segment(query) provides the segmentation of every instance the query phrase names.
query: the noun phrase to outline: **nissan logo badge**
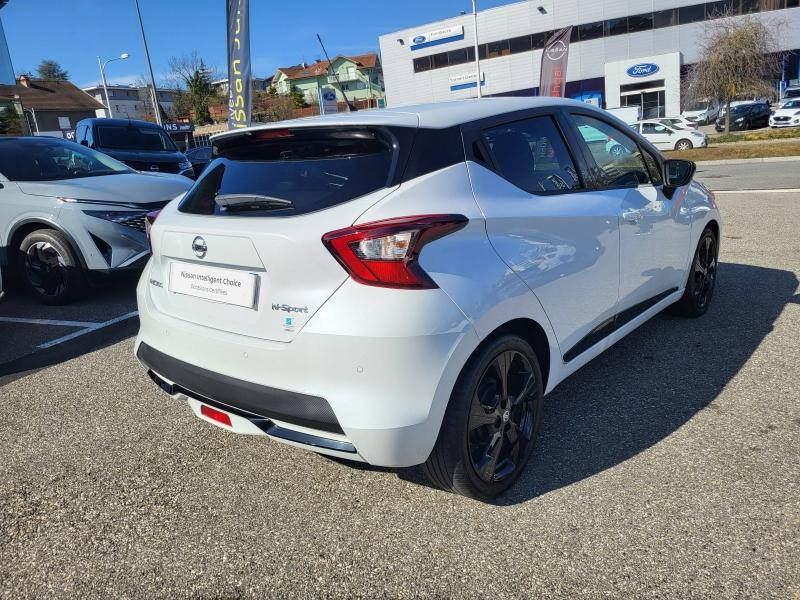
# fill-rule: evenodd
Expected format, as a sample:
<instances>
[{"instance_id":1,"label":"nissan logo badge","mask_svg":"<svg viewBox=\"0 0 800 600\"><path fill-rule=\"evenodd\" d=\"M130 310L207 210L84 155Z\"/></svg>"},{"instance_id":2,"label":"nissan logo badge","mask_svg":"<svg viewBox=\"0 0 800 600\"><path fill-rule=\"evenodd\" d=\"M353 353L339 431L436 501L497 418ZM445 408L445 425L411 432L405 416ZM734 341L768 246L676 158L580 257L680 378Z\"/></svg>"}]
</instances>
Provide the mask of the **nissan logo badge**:
<instances>
[{"instance_id":1,"label":"nissan logo badge","mask_svg":"<svg viewBox=\"0 0 800 600\"><path fill-rule=\"evenodd\" d=\"M150 171L159 171L159 167L156 165L151 165L150 167Z\"/></svg>"},{"instance_id":2,"label":"nissan logo badge","mask_svg":"<svg viewBox=\"0 0 800 600\"><path fill-rule=\"evenodd\" d=\"M206 255L207 251L207 244L203 237L197 235L192 242L192 249L194 253L198 258L202 258Z\"/></svg>"}]
</instances>

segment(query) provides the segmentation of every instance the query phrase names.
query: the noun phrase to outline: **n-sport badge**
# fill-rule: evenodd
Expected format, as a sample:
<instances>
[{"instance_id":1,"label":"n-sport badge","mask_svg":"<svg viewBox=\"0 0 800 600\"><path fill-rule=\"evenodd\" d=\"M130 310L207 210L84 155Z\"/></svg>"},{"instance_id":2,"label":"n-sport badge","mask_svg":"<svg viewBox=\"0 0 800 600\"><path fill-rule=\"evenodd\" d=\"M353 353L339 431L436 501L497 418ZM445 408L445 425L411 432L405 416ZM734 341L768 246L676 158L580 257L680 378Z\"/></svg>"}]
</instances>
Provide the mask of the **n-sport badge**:
<instances>
[{"instance_id":1,"label":"n-sport badge","mask_svg":"<svg viewBox=\"0 0 800 600\"><path fill-rule=\"evenodd\" d=\"M202 258L206 255L207 251L207 244L203 237L197 235L192 242L192 249L194 253L198 258Z\"/></svg>"}]
</instances>

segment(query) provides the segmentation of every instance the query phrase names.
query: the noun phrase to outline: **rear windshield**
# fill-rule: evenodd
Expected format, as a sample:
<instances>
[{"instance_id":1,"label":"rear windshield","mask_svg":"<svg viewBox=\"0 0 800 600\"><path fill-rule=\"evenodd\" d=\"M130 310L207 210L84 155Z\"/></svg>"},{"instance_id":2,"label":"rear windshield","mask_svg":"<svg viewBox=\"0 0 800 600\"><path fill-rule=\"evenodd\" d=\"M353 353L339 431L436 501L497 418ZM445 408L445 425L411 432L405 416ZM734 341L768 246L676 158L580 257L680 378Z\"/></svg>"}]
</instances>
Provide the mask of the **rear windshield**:
<instances>
[{"instance_id":1,"label":"rear windshield","mask_svg":"<svg viewBox=\"0 0 800 600\"><path fill-rule=\"evenodd\" d=\"M388 186L394 175L397 142L395 137L384 128L350 127L346 128L304 128L254 131L245 135L221 139L215 143L215 158L180 204L179 211L193 214L249 216L290 216L321 210L353 199Z\"/></svg>"},{"instance_id":2,"label":"rear windshield","mask_svg":"<svg viewBox=\"0 0 800 600\"><path fill-rule=\"evenodd\" d=\"M98 137L98 144L99 148L114 149L176 152L177 148L174 143L166 132L155 127L128 125L99 125L97 129Z\"/></svg>"},{"instance_id":3,"label":"rear windshield","mask_svg":"<svg viewBox=\"0 0 800 600\"><path fill-rule=\"evenodd\" d=\"M791 98L800 97L800 88L796 88L794 89L786 89L784 97L787 98Z\"/></svg>"}]
</instances>

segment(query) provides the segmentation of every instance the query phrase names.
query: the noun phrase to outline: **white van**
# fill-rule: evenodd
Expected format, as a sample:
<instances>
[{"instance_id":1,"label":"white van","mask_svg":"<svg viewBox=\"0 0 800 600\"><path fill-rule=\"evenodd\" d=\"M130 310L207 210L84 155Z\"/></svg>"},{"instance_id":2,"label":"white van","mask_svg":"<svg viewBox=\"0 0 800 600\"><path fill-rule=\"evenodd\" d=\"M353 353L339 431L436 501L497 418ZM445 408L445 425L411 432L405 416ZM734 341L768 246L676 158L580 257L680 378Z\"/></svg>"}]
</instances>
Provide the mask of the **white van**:
<instances>
[{"instance_id":1,"label":"white van","mask_svg":"<svg viewBox=\"0 0 800 600\"><path fill-rule=\"evenodd\" d=\"M703 125L712 123L717 119L720 109L718 101L706 98L689 104L681 114L681 116L699 125Z\"/></svg>"}]
</instances>

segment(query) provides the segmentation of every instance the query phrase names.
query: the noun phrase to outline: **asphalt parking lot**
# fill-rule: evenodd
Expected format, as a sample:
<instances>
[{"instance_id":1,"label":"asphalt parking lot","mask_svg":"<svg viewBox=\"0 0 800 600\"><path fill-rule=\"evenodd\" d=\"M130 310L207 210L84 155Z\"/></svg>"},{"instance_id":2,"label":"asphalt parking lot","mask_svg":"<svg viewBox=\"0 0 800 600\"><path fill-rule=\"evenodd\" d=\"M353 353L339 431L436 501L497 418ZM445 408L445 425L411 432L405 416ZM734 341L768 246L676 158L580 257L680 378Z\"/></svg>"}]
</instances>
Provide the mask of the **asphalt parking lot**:
<instances>
[{"instance_id":1,"label":"asphalt parking lot","mask_svg":"<svg viewBox=\"0 0 800 600\"><path fill-rule=\"evenodd\" d=\"M800 598L800 303L800 192L718 195L724 223L718 286L710 313L695 322L659 315L562 384L549 397L534 461L513 491L492 506L430 489L419 469L387 470L347 464L260 439L232 435L194 418L187 406L173 403L151 383L132 356L135 315L103 326L134 311L133 279L122 280L77 306L45 310L12 293L0 306L2 318L91 322L97 328L0 320L0 400L0 596L4 598L103 598L398 597L727 597ZM41 346L87 328L92 330L51 346Z\"/></svg>"}]
</instances>

